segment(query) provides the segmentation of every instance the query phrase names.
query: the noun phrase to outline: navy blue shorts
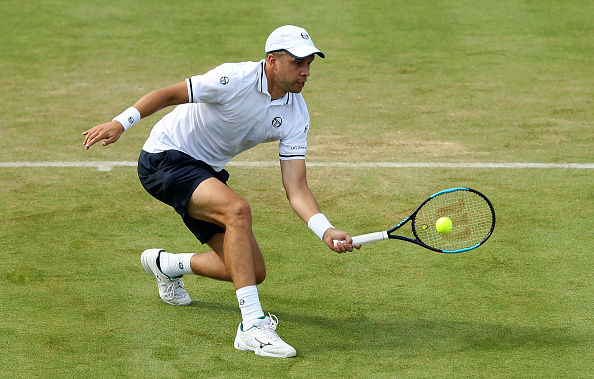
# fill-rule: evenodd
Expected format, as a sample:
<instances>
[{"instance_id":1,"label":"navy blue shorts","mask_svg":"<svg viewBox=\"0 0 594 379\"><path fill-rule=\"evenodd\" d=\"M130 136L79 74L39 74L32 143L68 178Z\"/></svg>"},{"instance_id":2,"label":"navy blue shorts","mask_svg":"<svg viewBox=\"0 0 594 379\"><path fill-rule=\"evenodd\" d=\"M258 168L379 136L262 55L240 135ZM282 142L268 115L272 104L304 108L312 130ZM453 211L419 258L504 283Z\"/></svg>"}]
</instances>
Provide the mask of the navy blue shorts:
<instances>
[{"instance_id":1,"label":"navy blue shorts","mask_svg":"<svg viewBox=\"0 0 594 379\"><path fill-rule=\"evenodd\" d=\"M138 173L140 181L147 192L157 199L173 207L182 218L185 224L201 243L206 243L216 234L225 232L224 228L215 224L193 218L186 214L186 205L195 190L201 182L213 176L225 184L230 176L226 170L216 171L209 165L177 150L170 150L159 153L149 153L143 150L140 155L138 163Z\"/></svg>"}]
</instances>

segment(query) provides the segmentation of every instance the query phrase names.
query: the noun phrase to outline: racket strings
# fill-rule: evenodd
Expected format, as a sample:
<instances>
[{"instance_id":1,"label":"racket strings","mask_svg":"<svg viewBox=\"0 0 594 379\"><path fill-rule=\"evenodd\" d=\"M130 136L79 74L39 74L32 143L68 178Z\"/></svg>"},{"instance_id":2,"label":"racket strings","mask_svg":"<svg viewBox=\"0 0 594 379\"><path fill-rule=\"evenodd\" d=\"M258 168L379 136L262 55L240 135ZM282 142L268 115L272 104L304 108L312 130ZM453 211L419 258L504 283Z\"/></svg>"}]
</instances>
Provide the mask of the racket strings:
<instances>
[{"instance_id":1,"label":"racket strings","mask_svg":"<svg viewBox=\"0 0 594 379\"><path fill-rule=\"evenodd\" d=\"M416 237L424 243L440 250L456 250L470 248L480 243L489 236L493 225L493 216L491 208L483 197L473 192L461 190L457 191L444 193L433 198L423 205L416 214L413 226L413 231ZM452 222L452 230L446 234L438 233L434 223L441 217L449 217Z\"/></svg>"}]
</instances>

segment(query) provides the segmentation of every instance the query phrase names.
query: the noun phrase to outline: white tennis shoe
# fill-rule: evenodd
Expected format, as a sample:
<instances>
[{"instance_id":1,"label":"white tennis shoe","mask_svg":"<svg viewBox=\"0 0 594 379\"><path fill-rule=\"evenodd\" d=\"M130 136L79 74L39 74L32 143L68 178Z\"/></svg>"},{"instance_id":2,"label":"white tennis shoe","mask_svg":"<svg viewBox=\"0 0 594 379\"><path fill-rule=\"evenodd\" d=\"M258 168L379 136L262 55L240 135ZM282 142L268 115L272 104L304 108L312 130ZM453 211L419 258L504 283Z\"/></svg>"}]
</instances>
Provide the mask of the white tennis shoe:
<instances>
[{"instance_id":1,"label":"white tennis shoe","mask_svg":"<svg viewBox=\"0 0 594 379\"><path fill-rule=\"evenodd\" d=\"M161 252L165 250L157 249L147 249L141 255L141 262L146 272L154 277L157 281L159 294L163 301L172 305L189 305L192 301L190 297L184 288L184 283L181 279L182 276L171 278L164 274L157 263L157 260Z\"/></svg>"},{"instance_id":2,"label":"white tennis shoe","mask_svg":"<svg viewBox=\"0 0 594 379\"><path fill-rule=\"evenodd\" d=\"M244 332L242 323L240 323L238 329L234 344L235 349L246 351L252 351L257 355L280 358L296 357L296 350L281 339L275 331L278 324L278 318L269 313L269 317L264 317L258 320L257 324L248 330Z\"/></svg>"}]
</instances>

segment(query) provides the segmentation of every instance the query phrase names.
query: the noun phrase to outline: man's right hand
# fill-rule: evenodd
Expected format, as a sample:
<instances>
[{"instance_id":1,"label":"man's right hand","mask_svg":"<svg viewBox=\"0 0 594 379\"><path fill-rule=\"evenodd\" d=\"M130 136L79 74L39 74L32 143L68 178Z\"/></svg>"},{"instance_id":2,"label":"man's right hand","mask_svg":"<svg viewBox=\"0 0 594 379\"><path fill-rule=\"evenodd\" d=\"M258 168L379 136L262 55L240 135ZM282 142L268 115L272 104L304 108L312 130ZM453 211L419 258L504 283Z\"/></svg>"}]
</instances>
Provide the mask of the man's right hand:
<instances>
[{"instance_id":1,"label":"man's right hand","mask_svg":"<svg viewBox=\"0 0 594 379\"><path fill-rule=\"evenodd\" d=\"M82 133L85 137L84 141L83 143L86 151L93 145L98 142L102 140L102 145L106 146L117 141L121 135L124 131L124 127L117 121L111 121L111 122L98 125Z\"/></svg>"}]
</instances>

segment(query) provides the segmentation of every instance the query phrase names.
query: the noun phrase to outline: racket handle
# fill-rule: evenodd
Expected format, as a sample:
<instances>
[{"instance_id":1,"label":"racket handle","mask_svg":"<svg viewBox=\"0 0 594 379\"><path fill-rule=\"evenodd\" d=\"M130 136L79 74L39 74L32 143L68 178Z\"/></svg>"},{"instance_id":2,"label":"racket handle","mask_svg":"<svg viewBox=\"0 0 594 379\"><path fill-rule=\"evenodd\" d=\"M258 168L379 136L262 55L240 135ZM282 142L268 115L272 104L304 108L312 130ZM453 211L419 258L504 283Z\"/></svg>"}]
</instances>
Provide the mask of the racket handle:
<instances>
[{"instance_id":1,"label":"racket handle","mask_svg":"<svg viewBox=\"0 0 594 379\"><path fill-rule=\"evenodd\" d=\"M352 244L355 245L360 245L374 242L389 238L386 230L382 232L376 232L352 237ZM336 243L340 241L335 240L334 244L336 247Z\"/></svg>"},{"instance_id":2,"label":"racket handle","mask_svg":"<svg viewBox=\"0 0 594 379\"><path fill-rule=\"evenodd\" d=\"M388 239L388 235L386 231L382 231L384 232L377 232L356 236L352 237L353 245L360 245L374 242L379 241L384 239Z\"/></svg>"}]
</instances>

